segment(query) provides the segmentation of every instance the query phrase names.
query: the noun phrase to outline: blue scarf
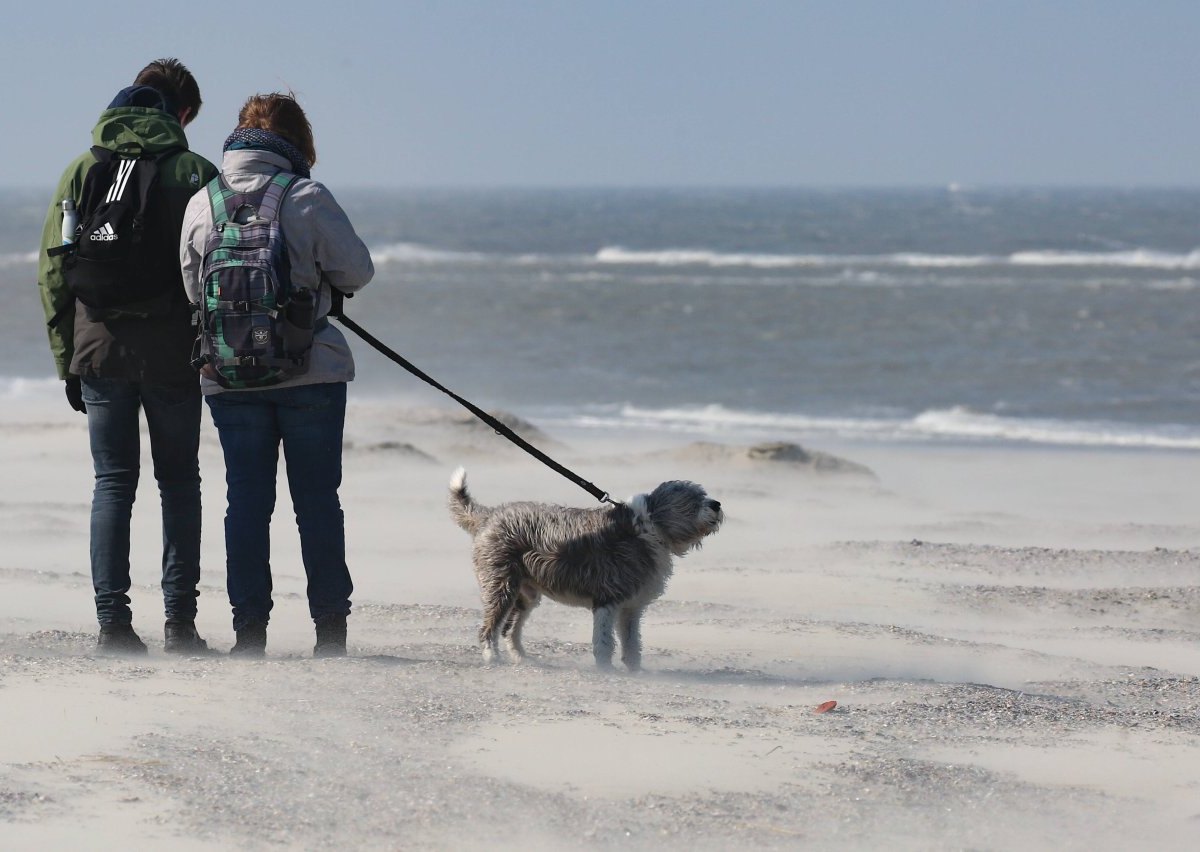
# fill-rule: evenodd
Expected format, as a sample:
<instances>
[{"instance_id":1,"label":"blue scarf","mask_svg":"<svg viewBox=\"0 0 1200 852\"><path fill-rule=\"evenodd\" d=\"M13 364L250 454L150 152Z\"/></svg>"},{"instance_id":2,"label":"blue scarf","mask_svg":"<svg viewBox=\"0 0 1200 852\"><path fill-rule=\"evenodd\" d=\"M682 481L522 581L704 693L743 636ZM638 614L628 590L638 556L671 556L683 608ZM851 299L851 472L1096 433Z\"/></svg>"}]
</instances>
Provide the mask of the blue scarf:
<instances>
[{"instance_id":1,"label":"blue scarf","mask_svg":"<svg viewBox=\"0 0 1200 852\"><path fill-rule=\"evenodd\" d=\"M310 178L310 168L306 157L290 142L282 136L274 132L253 128L237 128L226 138L223 148L223 152L246 149L263 150L280 155L289 160L294 173L305 178Z\"/></svg>"}]
</instances>

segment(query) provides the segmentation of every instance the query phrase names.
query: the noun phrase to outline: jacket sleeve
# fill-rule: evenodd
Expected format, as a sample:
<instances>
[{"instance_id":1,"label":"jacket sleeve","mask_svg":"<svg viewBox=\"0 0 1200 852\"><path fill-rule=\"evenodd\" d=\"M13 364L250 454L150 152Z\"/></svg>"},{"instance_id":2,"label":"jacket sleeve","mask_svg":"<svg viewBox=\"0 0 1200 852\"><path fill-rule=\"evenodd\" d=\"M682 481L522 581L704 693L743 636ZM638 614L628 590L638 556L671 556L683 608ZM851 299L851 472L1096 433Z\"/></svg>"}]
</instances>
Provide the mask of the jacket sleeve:
<instances>
[{"instance_id":1,"label":"jacket sleeve","mask_svg":"<svg viewBox=\"0 0 1200 852\"><path fill-rule=\"evenodd\" d=\"M78 201L81 193L84 166L88 155L84 155L64 172L46 215L40 245L38 265L38 283L50 346L58 377L63 380L68 377L74 349L75 301L67 286L63 276L63 257L47 257L47 249L61 245L62 200L69 197Z\"/></svg>"},{"instance_id":2,"label":"jacket sleeve","mask_svg":"<svg viewBox=\"0 0 1200 852\"><path fill-rule=\"evenodd\" d=\"M206 214L209 208L207 189L202 189L191 198L186 208L184 216L179 249L181 269L184 287L189 303L194 304L200 302L200 268L203 257L204 241L211 225Z\"/></svg>"},{"instance_id":3,"label":"jacket sleeve","mask_svg":"<svg viewBox=\"0 0 1200 852\"><path fill-rule=\"evenodd\" d=\"M179 186L189 187L191 192L179 213L181 224L179 251L182 277L188 302L195 305L200 299L200 268L208 232L211 227L211 218L208 214L208 184L217 178L219 170L207 160L191 151L187 151L180 156L177 166Z\"/></svg>"},{"instance_id":4,"label":"jacket sleeve","mask_svg":"<svg viewBox=\"0 0 1200 852\"><path fill-rule=\"evenodd\" d=\"M302 215L311 218L315 234L313 249L315 261L323 276L332 286L344 292L354 292L365 286L373 277L374 269L369 250L357 234L344 211L327 188L320 184L314 184L315 192L306 199L308 203Z\"/></svg>"}]
</instances>

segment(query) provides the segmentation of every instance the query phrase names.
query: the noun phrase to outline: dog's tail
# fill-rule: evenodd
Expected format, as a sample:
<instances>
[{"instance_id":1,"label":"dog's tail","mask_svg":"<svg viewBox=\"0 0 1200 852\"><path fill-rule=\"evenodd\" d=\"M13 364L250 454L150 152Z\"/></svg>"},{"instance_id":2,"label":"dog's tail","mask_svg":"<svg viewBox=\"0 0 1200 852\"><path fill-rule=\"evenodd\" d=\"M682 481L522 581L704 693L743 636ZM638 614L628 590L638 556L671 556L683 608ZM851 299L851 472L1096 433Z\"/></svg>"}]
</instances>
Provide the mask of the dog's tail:
<instances>
[{"instance_id":1,"label":"dog's tail","mask_svg":"<svg viewBox=\"0 0 1200 852\"><path fill-rule=\"evenodd\" d=\"M466 481L466 470L460 466L454 473L449 484L449 498L448 503L451 515L457 525L472 535L476 533L487 514L487 510L475 502L468 491Z\"/></svg>"}]
</instances>

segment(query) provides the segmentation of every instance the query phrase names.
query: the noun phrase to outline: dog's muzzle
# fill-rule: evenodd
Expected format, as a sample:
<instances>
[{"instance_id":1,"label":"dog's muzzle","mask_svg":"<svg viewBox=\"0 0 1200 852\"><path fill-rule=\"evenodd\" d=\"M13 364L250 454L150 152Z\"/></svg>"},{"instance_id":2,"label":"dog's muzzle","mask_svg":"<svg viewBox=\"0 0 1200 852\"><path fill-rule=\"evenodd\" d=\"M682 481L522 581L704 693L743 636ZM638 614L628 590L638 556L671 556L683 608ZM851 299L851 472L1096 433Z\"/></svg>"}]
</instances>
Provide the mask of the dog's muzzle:
<instances>
[{"instance_id":1,"label":"dog's muzzle","mask_svg":"<svg viewBox=\"0 0 1200 852\"><path fill-rule=\"evenodd\" d=\"M722 511L720 502L713 499L706 499L704 505L710 514L711 518L710 525L710 532L715 531L724 522L724 515Z\"/></svg>"}]
</instances>

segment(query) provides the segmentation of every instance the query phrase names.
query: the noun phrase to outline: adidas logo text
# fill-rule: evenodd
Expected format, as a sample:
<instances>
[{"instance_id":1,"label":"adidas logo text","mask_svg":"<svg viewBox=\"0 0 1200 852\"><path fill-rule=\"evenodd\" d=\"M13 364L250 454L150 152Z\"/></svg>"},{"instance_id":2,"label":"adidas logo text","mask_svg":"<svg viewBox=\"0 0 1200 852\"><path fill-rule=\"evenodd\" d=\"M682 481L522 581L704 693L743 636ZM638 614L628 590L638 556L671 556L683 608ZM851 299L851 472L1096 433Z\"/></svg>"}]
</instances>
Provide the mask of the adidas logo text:
<instances>
[{"instance_id":1,"label":"adidas logo text","mask_svg":"<svg viewBox=\"0 0 1200 852\"><path fill-rule=\"evenodd\" d=\"M118 235L114 231L110 223L106 223L90 235L90 240L95 241L114 241L118 239Z\"/></svg>"}]
</instances>

